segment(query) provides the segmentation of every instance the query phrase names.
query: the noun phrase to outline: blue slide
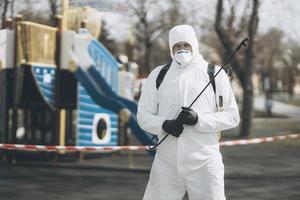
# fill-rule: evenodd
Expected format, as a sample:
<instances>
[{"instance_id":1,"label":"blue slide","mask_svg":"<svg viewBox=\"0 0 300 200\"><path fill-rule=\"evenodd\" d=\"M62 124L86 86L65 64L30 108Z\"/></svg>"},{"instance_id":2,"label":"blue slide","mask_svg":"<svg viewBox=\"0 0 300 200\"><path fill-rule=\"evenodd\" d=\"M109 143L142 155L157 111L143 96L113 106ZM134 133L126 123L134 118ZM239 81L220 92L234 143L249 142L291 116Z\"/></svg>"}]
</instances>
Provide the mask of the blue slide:
<instances>
[{"instance_id":1,"label":"blue slide","mask_svg":"<svg viewBox=\"0 0 300 200\"><path fill-rule=\"evenodd\" d=\"M74 74L77 79L83 86L87 91L95 102L101 106L114 112L118 114L122 109L126 108L131 111L131 115L128 124L131 129L133 133L141 143L141 144L146 145L150 144L152 136L148 133L142 130L139 126L136 119L136 114L137 108L137 104L124 98L119 96L113 92L111 88L107 83L105 79L98 73L94 66L91 66L85 70L79 66L74 73Z\"/></svg>"},{"instance_id":2,"label":"blue slide","mask_svg":"<svg viewBox=\"0 0 300 200\"><path fill-rule=\"evenodd\" d=\"M91 58L95 64L85 69L79 66L77 68L74 72L74 74L77 79L87 91L91 97L97 104L118 114L123 109L128 109L131 113L131 115L128 124L136 138L144 145L153 144L151 142L152 136L140 128L137 122L136 116L137 110L137 105L136 103L120 96L115 92L117 87L113 84L117 84L118 80L114 80L110 73L113 69L117 75L118 68L117 63L115 59L110 53L101 43L94 39L92 39L88 46L88 52Z\"/></svg>"}]
</instances>

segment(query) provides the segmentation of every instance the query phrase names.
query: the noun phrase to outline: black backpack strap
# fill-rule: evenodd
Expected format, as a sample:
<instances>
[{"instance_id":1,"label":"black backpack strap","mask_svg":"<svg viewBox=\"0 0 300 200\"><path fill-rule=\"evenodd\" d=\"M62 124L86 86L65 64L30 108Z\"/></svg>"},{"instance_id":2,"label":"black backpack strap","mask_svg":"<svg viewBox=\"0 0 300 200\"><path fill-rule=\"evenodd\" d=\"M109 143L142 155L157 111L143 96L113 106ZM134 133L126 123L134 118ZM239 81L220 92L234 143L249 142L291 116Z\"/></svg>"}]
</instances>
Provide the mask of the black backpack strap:
<instances>
[{"instance_id":1,"label":"black backpack strap","mask_svg":"<svg viewBox=\"0 0 300 200\"><path fill-rule=\"evenodd\" d=\"M156 81L156 88L158 89L160 86L166 74L169 69L171 64L166 64L168 65L163 66L158 75ZM207 72L209 76L209 78L211 82L214 92L215 94L216 92L216 86L214 76L215 69L215 65L211 64L208 64Z\"/></svg>"},{"instance_id":2,"label":"black backpack strap","mask_svg":"<svg viewBox=\"0 0 300 200\"><path fill-rule=\"evenodd\" d=\"M216 86L214 77L215 69L215 65L212 64L208 64L207 71L207 72L209 76L209 78L211 82L211 84L213 88L215 95L216 93Z\"/></svg>"},{"instance_id":3,"label":"black backpack strap","mask_svg":"<svg viewBox=\"0 0 300 200\"><path fill-rule=\"evenodd\" d=\"M158 90L160 86L163 81L165 76L171 65L171 63L168 64L164 66L163 66L158 75L156 79L156 87Z\"/></svg>"}]
</instances>

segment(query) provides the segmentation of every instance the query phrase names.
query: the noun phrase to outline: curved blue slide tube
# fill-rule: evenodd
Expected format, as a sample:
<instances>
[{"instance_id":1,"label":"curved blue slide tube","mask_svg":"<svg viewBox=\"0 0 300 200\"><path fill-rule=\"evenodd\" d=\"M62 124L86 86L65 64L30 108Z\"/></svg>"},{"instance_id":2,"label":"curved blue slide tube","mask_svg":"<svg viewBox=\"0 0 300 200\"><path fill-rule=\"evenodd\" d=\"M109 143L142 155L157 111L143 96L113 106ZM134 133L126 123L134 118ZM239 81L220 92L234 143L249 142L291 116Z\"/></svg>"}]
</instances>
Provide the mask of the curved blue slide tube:
<instances>
[{"instance_id":1,"label":"curved blue slide tube","mask_svg":"<svg viewBox=\"0 0 300 200\"><path fill-rule=\"evenodd\" d=\"M96 67L92 66L88 68L89 73L93 78L96 83L100 86L101 86L102 91L108 96L118 100L124 104L125 104L128 109L135 115L136 115L137 111L137 105L136 103L118 95L117 95L107 83L103 76L96 70Z\"/></svg>"},{"instance_id":2,"label":"curved blue slide tube","mask_svg":"<svg viewBox=\"0 0 300 200\"><path fill-rule=\"evenodd\" d=\"M151 143L151 138L152 138L150 134L142 130L138 124L136 119L136 115L137 105L133 102L119 96L113 92L111 88L106 81L92 65L87 70L83 70L80 66L74 73L78 81L80 81L83 86L87 91L94 101L101 106L114 112L118 114L121 110L125 108L129 109L132 113L128 124L131 129L133 133L137 138L143 145L147 145Z\"/></svg>"},{"instance_id":3,"label":"curved blue slide tube","mask_svg":"<svg viewBox=\"0 0 300 200\"><path fill-rule=\"evenodd\" d=\"M116 113L118 114L124 107L125 109L125 105L111 97L105 95L97 84L98 83L94 82L87 71L85 71L80 67L78 67L76 71L74 73L75 76L80 82L87 91L94 101L98 104L107 109L111 110Z\"/></svg>"}]
</instances>

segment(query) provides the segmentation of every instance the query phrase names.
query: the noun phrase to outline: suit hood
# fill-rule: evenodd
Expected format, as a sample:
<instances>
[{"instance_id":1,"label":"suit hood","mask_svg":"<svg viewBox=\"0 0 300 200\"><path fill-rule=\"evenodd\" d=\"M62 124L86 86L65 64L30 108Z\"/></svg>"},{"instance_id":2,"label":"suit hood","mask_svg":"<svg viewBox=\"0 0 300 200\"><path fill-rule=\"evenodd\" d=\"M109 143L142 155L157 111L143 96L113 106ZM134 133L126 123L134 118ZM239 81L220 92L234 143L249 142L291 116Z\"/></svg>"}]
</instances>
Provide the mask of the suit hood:
<instances>
[{"instance_id":1,"label":"suit hood","mask_svg":"<svg viewBox=\"0 0 300 200\"><path fill-rule=\"evenodd\" d=\"M193 28L189 25L180 25L173 27L169 32L169 43L170 53L173 60L174 60L174 55L172 49L175 44L179 42L186 42L190 44L192 48L193 54L193 58L199 57L200 53L199 52L198 40L197 39L196 34Z\"/></svg>"}]
</instances>

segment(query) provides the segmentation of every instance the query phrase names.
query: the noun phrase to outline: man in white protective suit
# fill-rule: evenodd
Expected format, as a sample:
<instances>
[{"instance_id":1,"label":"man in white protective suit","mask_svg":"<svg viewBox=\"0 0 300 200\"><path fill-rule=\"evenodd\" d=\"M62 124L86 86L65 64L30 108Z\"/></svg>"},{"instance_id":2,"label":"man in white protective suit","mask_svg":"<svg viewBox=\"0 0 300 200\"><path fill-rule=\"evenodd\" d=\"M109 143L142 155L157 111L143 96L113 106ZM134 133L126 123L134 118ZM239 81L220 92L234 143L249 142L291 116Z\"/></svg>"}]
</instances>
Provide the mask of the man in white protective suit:
<instances>
[{"instance_id":1,"label":"man in white protective suit","mask_svg":"<svg viewBox=\"0 0 300 200\"><path fill-rule=\"evenodd\" d=\"M194 29L188 25L179 25L172 28L169 32L169 45L172 59L172 63L163 80L160 87L156 89L156 80L159 73L163 66L159 66L152 71L148 77L143 87L141 96L138 107L137 119L140 126L146 131L157 136L161 140L166 134L170 134L162 144L158 147L152 167L148 184L144 196L144 200L181 200L187 191L190 200L225 200L224 187L224 167L219 149L218 132L235 127L239 124L240 119L238 109L230 84L229 80L224 70L222 70L215 80L216 86L216 95L212 87L208 87L205 91L190 109L187 108L209 81L207 70L208 63L203 59L199 52L198 42ZM216 99L221 96L223 99L223 110L218 112L218 103ZM216 71L221 68L216 67Z\"/></svg>"}]
</instances>

